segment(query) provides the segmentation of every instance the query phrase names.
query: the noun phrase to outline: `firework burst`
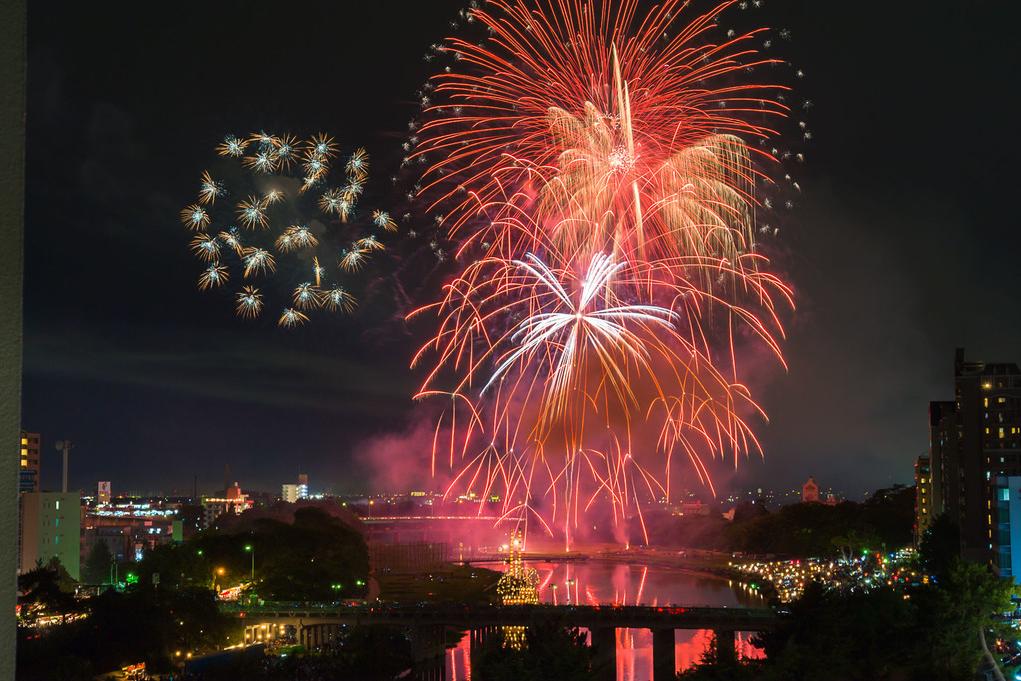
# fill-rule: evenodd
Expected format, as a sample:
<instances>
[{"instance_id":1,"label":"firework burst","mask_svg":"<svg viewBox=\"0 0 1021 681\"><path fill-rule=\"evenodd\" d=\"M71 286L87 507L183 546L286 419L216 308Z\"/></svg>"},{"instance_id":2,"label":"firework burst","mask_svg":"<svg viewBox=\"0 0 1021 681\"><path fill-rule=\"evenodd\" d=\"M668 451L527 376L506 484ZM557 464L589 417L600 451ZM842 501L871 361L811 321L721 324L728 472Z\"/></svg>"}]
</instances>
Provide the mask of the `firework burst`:
<instances>
[{"instance_id":1,"label":"firework burst","mask_svg":"<svg viewBox=\"0 0 1021 681\"><path fill-rule=\"evenodd\" d=\"M340 173L332 173L339 150L332 137L319 133L303 141L289 133L277 134L261 131L242 138L230 134L216 149L216 153L235 166L234 170L214 168L201 173L198 201L180 210L180 221L195 233L189 248L206 266L199 276L199 289L217 289L229 280L232 265L240 279L262 278L268 281L297 272L299 278L280 289L284 310L277 322L284 327L296 327L309 321L309 314L320 310L348 313L356 308L356 299L346 284L335 279L363 270L371 255L385 248L374 232L398 230L386 211L361 214L355 209L369 178L369 154L361 147L338 163ZM258 318L264 307L264 297L276 290L268 284L261 289L246 285L234 294L235 313L242 318ZM239 177L248 184L238 191L231 181L231 195L244 198L227 206L215 200L227 194L227 185L213 177ZM330 183L339 188L308 192ZM331 259L337 267L327 267Z\"/></svg>"},{"instance_id":2,"label":"firework burst","mask_svg":"<svg viewBox=\"0 0 1021 681\"><path fill-rule=\"evenodd\" d=\"M198 230L205 229L211 222L211 218L205 209L195 203L186 207L180 211L180 219L184 225L193 230Z\"/></svg>"},{"instance_id":3,"label":"firework burst","mask_svg":"<svg viewBox=\"0 0 1021 681\"><path fill-rule=\"evenodd\" d=\"M608 499L616 522L641 513L638 497L670 496L674 455L687 460L698 478L712 489L707 460L728 456L736 465L742 456L760 451L748 418L764 416L740 378L740 354L748 344L763 343L782 365L780 311L793 305L790 288L769 271L769 261L756 249L756 214L770 207L761 193L779 159L769 142L788 112L783 84L748 74L774 72L781 61L759 54L762 31L724 32L717 25L730 0L684 22L688 2L667 0L643 13L637 0L612 2L493 0L469 14L491 37L480 42L453 37L442 50L457 62L434 77L422 97L425 119L408 145L408 160L424 164L420 192L428 197L460 260L470 263L446 288L440 302L422 309L437 313L437 332L414 359L417 365L433 357L418 396L446 403L434 440L434 462L444 460L454 473L449 492L505 498L504 519L519 523L535 517L546 530L557 525L568 538L587 508Z\"/></svg>"}]
</instances>

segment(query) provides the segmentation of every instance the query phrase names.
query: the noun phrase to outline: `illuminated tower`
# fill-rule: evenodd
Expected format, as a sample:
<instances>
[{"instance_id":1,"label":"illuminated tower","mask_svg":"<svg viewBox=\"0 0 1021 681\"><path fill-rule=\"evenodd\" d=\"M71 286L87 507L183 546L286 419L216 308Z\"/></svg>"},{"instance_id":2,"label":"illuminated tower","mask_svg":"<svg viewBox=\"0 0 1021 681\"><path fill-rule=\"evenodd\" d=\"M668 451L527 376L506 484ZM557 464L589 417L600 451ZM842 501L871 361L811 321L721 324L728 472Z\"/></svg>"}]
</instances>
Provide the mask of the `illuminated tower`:
<instances>
[{"instance_id":1,"label":"illuminated tower","mask_svg":"<svg viewBox=\"0 0 1021 681\"><path fill-rule=\"evenodd\" d=\"M512 534L509 545L508 568L497 582L496 589L503 605L534 605L539 603L538 588L539 579L536 570L524 566L521 553L523 545L523 539L520 532L516 531ZM525 645L525 627L517 626L503 627L504 646L514 649L522 649Z\"/></svg>"},{"instance_id":2,"label":"illuminated tower","mask_svg":"<svg viewBox=\"0 0 1021 681\"><path fill-rule=\"evenodd\" d=\"M501 577L497 584L497 591L504 605L533 605L539 602L537 587L538 583L538 576L535 570L524 566L521 552L523 544L521 533L516 531L512 536L509 546L508 569Z\"/></svg>"}]
</instances>

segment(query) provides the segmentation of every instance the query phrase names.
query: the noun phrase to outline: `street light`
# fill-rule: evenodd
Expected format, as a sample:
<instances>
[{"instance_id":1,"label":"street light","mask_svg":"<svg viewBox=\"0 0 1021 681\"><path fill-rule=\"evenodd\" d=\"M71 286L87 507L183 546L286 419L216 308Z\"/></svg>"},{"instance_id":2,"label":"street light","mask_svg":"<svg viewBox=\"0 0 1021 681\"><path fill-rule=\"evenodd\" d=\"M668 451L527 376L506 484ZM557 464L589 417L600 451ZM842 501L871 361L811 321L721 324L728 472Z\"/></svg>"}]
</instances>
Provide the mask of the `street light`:
<instances>
[{"instance_id":1,"label":"street light","mask_svg":"<svg viewBox=\"0 0 1021 681\"><path fill-rule=\"evenodd\" d=\"M251 579L254 583L255 579L255 568L254 564L255 560L255 547L251 544L247 544L243 547L245 551L251 553Z\"/></svg>"}]
</instances>

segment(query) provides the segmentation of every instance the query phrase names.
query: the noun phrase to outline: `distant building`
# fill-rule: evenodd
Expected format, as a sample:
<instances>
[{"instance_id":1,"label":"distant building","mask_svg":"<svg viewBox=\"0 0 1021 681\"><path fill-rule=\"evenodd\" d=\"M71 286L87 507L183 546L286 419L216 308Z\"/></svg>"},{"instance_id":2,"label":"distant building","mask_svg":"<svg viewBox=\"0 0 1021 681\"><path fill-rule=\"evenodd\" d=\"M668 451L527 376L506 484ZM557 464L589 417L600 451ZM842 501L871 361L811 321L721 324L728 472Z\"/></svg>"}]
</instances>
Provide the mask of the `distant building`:
<instances>
[{"instance_id":1,"label":"distant building","mask_svg":"<svg viewBox=\"0 0 1021 681\"><path fill-rule=\"evenodd\" d=\"M233 486L229 486L225 491L223 497L202 497L203 517L203 526L207 528L215 526L216 519L222 515L228 513L239 515L254 505L253 500L243 492L236 481Z\"/></svg>"},{"instance_id":2,"label":"distant building","mask_svg":"<svg viewBox=\"0 0 1021 681\"><path fill-rule=\"evenodd\" d=\"M802 495L801 497L802 503L820 503L819 485L814 480L814 478L810 476L809 478L802 487Z\"/></svg>"},{"instance_id":3,"label":"distant building","mask_svg":"<svg viewBox=\"0 0 1021 681\"><path fill-rule=\"evenodd\" d=\"M19 492L38 492L40 488L40 451L41 435L36 433L21 431L20 442Z\"/></svg>"},{"instance_id":4,"label":"distant building","mask_svg":"<svg viewBox=\"0 0 1021 681\"><path fill-rule=\"evenodd\" d=\"M711 511L710 507L696 499L683 501L678 504L675 513L682 516L708 516Z\"/></svg>"},{"instance_id":5,"label":"distant building","mask_svg":"<svg viewBox=\"0 0 1021 681\"><path fill-rule=\"evenodd\" d=\"M39 561L45 564L55 556L71 576L78 580L80 575L80 549L81 503L79 493L45 492L25 492L19 496L20 511L19 522L21 540L19 562L19 572L26 572L34 569Z\"/></svg>"},{"instance_id":6,"label":"distant building","mask_svg":"<svg viewBox=\"0 0 1021 681\"><path fill-rule=\"evenodd\" d=\"M929 456L919 456L916 461L914 474L915 486L915 508L914 541L917 548L920 544L922 539L932 520L932 480Z\"/></svg>"},{"instance_id":7,"label":"distant building","mask_svg":"<svg viewBox=\"0 0 1021 681\"><path fill-rule=\"evenodd\" d=\"M99 505L105 505L110 503L111 499L111 481L99 481L97 484L97 494L96 503Z\"/></svg>"},{"instance_id":8,"label":"distant building","mask_svg":"<svg viewBox=\"0 0 1021 681\"><path fill-rule=\"evenodd\" d=\"M1021 371L1016 363L991 363L966 361L964 350L959 348L955 352L954 373L954 400L930 403L930 437L931 517L947 512L960 527L962 557L979 562L995 563L998 559L999 536L1003 523L998 517L997 478L1021 476Z\"/></svg>"},{"instance_id":9,"label":"distant building","mask_svg":"<svg viewBox=\"0 0 1021 681\"><path fill-rule=\"evenodd\" d=\"M309 498L308 483L308 476L304 474L298 476L298 484L283 484L282 487L281 499L286 502L291 503L295 503L299 500L303 500Z\"/></svg>"},{"instance_id":10,"label":"distant building","mask_svg":"<svg viewBox=\"0 0 1021 681\"><path fill-rule=\"evenodd\" d=\"M183 541L183 526L179 504L155 505L145 501L99 505L85 512L82 535L82 557L86 557L96 544L105 543L111 554L119 561L131 560L140 561L145 552L163 544Z\"/></svg>"}]
</instances>

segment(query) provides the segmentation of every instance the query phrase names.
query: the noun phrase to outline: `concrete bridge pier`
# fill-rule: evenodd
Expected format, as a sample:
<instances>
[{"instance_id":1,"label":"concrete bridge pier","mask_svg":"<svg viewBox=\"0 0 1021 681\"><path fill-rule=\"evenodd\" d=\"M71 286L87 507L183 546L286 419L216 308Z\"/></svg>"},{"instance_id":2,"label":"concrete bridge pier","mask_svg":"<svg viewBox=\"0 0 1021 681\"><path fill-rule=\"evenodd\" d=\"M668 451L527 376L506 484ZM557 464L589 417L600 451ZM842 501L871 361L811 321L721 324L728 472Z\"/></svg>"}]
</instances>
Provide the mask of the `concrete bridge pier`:
<instances>
[{"instance_id":1,"label":"concrete bridge pier","mask_svg":"<svg viewBox=\"0 0 1021 681\"><path fill-rule=\"evenodd\" d=\"M315 635L316 627L311 625L299 624L297 628L297 635L298 643L310 652L316 648Z\"/></svg>"},{"instance_id":2,"label":"concrete bridge pier","mask_svg":"<svg viewBox=\"0 0 1021 681\"><path fill-rule=\"evenodd\" d=\"M593 650L593 681L616 681L617 674L616 655L616 629L612 627L590 627L591 646Z\"/></svg>"},{"instance_id":3,"label":"concrete bridge pier","mask_svg":"<svg viewBox=\"0 0 1021 681\"><path fill-rule=\"evenodd\" d=\"M720 662L732 662L736 661L736 638L734 630L724 629L714 630L717 653L717 657Z\"/></svg>"},{"instance_id":4,"label":"concrete bridge pier","mask_svg":"<svg viewBox=\"0 0 1021 681\"><path fill-rule=\"evenodd\" d=\"M675 631L671 628L653 630L653 681L674 681L676 677L676 660Z\"/></svg>"}]
</instances>

